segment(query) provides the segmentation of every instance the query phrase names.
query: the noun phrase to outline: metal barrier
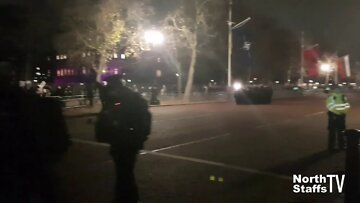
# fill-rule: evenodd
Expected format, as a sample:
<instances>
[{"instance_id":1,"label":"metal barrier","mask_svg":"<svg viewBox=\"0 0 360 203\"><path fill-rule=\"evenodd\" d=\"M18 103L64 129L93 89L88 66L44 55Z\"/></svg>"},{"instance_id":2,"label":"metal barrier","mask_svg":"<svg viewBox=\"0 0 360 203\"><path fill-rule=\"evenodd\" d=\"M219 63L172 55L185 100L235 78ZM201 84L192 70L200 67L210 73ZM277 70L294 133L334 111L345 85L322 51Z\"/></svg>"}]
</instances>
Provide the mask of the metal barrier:
<instances>
[{"instance_id":1,"label":"metal barrier","mask_svg":"<svg viewBox=\"0 0 360 203\"><path fill-rule=\"evenodd\" d=\"M360 176L359 157L359 146L360 130L352 129L351 130L347 130L346 129L345 134L347 141L346 157L345 176L346 174L345 183L345 203L351 203L358 202L360 198L360 193L359 180Z\"/></svg>"},{"instance_id":2,"label":"metal barrier","mask_svg":"<svg viewBox=\"0 0 360 203\"><path fill-rule=\"evenodd\" d=\"M228 100L228 95L224 92L220 92L216 93L210 93L206 94L202 93L193 93L191 96L191 102L210 101L224 101ZM63 97L53 96L53 98L57 98L61 100L64 104L64 106L68 108L88 106L88 98L84 95L74 95L76 96L71 96ZM177 101L179 103L181 102L183 98L183 94L167 94L163 95L159 94L157 98L162 102L169 103L167 102L173 103ZM146 100L151 101L151 93L142 93L142 95ZM98 96L94 96L94 103L98 103L99 99L99 97Z\"/></svg>"},{"instance_id":3,"label":"metal barrier","mask_svg":"<svg viewBox=\"0 0 360 203\"><path fill-rule=\"evenodd\" d=\"M69 107L67 108L76 107L82 107L90 105L88 103L87 105L88 97L87 99L86 95L73 95L71 96L49 96L49 98L54 98L60 100L63 104L64 107ZM94 99L94 100L99 98L96 97L92 98Z\"/></svg>"}]
</instances>

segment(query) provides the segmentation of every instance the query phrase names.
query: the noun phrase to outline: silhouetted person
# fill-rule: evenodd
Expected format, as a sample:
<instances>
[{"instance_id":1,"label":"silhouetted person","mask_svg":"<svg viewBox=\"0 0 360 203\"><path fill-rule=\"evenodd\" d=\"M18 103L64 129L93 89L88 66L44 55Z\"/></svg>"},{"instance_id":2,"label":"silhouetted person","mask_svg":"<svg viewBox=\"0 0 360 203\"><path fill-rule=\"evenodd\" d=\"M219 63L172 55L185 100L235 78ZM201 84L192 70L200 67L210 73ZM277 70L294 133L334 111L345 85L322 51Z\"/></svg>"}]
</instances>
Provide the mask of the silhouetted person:
<instances>
[{"instance_id":1,"label":"silhouetted person","mask_svg":"<svg viewBox=\"0 0 360 203\"><path fill-rule=\"evenodd\" d=\"M143 145L150 133L151 123L151 115L148 110L148 105L146 100L142 98L140 94L134 92L122 85L121 77L116 75L117 76L111 76L108 80L107 86L100 86L100 96L103 107L99 115L96 127L96 134L98 141L110 143L111 147L110 152L114 162L117 176L116 180L115 197L114 202L131 203L135 203L139 200L134 172L134 168L138 151L143 148Z\"/></svg>"},{"instance_id":2,"label":"silhouetted person","mask_svg":"<svg viewBox=\"0 0 360 203\"><path fill-rule=\"evenodd\" d=\"M92 107L93 107L94 102L94 98L93 85L92 83L87 83L86 86L86 97L89 102L89 106Z\"/></svg>"},{"instance_id":3,"label":"silhouetted person","mask_svg":"<svg viewBox=\"0 0 360 203\"><path fill-rule=\"evenodd\" d=\"M86 96L89 102L90 107L92 107L94 104L94 85L96 82L97 73L96 72L93 68L90 68L88 74L86 76L86 90L87 94Z\"/></svg>"},{"instance_id":4,"label":"silhouetted person","mask_svg":"<svg viewBox=\"0 0 360 203\"><path fill-rule=\"evenodd\" d=\"M9 203L40 203L65 202L57 197L55 186L57 186L54 181L56 179L53 173L54 164L58 162L68 148L70 144L69 138L62 114L62 109L57 101L47 98L43 98L22 89L17 86L17 81L14 77L13 70L9 63L0 62L0 93L1 97L0 104L0 157L1 162L0 173L0 202Z\"/></svg>"}]
</instances>

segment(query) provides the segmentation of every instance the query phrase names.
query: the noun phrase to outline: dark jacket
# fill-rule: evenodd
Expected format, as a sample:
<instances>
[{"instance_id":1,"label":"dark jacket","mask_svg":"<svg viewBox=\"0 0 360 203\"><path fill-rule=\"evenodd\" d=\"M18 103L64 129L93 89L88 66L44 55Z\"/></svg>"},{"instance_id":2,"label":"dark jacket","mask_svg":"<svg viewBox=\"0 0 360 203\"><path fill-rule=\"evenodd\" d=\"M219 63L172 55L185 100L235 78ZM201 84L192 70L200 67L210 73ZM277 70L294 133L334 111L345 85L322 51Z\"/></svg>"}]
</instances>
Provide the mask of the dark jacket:
<instances>
[{"instance_id":1,"label":"dark jacket","mask_svg":"<svg viewBox=\"0 0 360 203\"><path fill-rule=\"evenodd\" d=\"M0 176L0 187L1 193L0 198L0 202L26 202L33 196L37 196L41 197L45 190L48 186L42 185L52 167L64 154L70 145L69 137L62 113L61 105L56 101L46 98L41 98L36 95L27 93L19 88L11 86L2 86L0 89L0 94L2 98L0 101L0 155L1 159Z\"/></svg>"},{"instance_id":2,"label":"dark jacket","mask_svg":"<svg viewBox=\"0 0 360 203\"><path fill-rule=\"evenodd\" d=\"M148 109L148 105L146 100L142 98L142 96L132 91L126 87L120 86L108 86L100 88L100 96L103 106L98 118L96 134L98 141L105 142L111 144L112 149L122 149L127 148L142 149L143 145L151 131L151 115Z\"/></svg>"}]
</instances>

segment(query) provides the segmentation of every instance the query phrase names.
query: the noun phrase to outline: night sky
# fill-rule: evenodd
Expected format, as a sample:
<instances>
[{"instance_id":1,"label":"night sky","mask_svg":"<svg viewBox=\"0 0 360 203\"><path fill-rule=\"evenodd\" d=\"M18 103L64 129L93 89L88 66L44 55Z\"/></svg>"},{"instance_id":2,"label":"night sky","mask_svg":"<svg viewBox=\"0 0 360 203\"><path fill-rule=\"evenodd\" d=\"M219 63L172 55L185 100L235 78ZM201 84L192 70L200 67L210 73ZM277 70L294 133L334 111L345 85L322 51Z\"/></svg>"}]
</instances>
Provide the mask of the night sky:
<instances>
[{"instance_id":1,"label":"night sky","mask_svg":"<svg viewBox=\"0 0 360 203\"><path fill-rule=\"evenodd\" d=\"M358 51L359 43L358 37L360 33L360 28L357 23L360 18L360 13L358 12L360 8L360 1L354 0L315 0L265 0L235 0L236 4L236 10L240 13L249 11L254 17L256 22L256 17L272 21L273 25L274 26L295 32L302 30L305 32L306 40L310 43L318 43L327 50L351 53L358 58L360 55Z\"/></svg>"},{"instance_id":2,"label":"night sky","mask_svg":"<svg viewBox=\"0 0 360 203\"><path fill-rule=\"evenodd\" d=\"M360 28L357 22L360 17L360 1L353 0L238 0L233 0L234 4L233 9L234 13L233 22L239 22L249 16L253 18L247 25L238 30L234 31L234 72L235 76L244 75L247 66L251 65L255 73L273 78L283 79L286 71L289 66L298 67L300 58L299 41L301 31L305 32L305 41L306 45L319 44L322 52L338 53L339 55L350 54L351 62L360 61ZM200 50L200 55L199 66L207 66L203 70L198 71L197 78L204 81L213 76L223 80L226 76L227 54L227 0L223 0L224 4L216 9L214 13L218 19L211 22L217 35L215 39L204 50ZM151 0L156 12L156 19L160 21L168 12L177 7L182 0L175 1L163 0ZM252 44L250 52L251 57L242 48L244 39ZM0 7L7 3L22 2L30 3L24 0L0 0ZM55 21L57 17L50 13L44 12L44 16L48 15L49 19L54 19L49 24ZM38 4L42 1L36 1L36 8L46 4ZM182 1L189 4L193 1L187 0ZM7 33L2 28L1 34ZM154 22L155 25L159 22Z\"/></svg>"},{"instance_id":3,"label":"night sky","mask_svg":"<svg viewBox=\"0 0 360 203\"><path fill-rule=\"evenodd\" d=\"M244 75L247 70L247 66L251 66L255 73L259 75L281 80L285 79L286 70L290 66L298 70L300 58L300 33L304 32L306 46L318 44L322 53L338 53L339 57L349 53L353 64L360 59L360 40L358 39L360 35L360 28L357 24L357 20L360 19L360 1L352 0L253 0L233 0L233 21L237 23L250 16L252 19L246 26L234 31L234 43L233 64L235 77ZM217 53L215 58L218 63L212 63L226 69L227 42L227 0L224 0L224 5L216 10L216 14L221 18L211 23L216 27L218 42L212 44ZM155 6L161 14L165 14L164 10L169 10L180 1L153 0ZM251 42L251 46L250 55L242 49L244 40ZM190 4L192 1L184 1Z\"/></svg>"},{"instance_id":4,"label":"night sky","mask_svg":"<svg viewBox=\"0 0 360 203\"><path fill-rule=\"evenodd\" d=\"M236 46L241 47L242 41L238 39L246 37L253 45L251 51L253 55L252 63L255 69L262 73L271 72L274 79L284 79L285 70L290 66L299 67L300 53L300 33L303 31L305 35L305 45L319 44L321 52L338 53L339 57L349 53L353 65L360 59L360 42L358 38L360 31L357 21L360 17L360 2L355 0L343 0L341 1L333 0L248 0L234 0L234 21L239 22L249 16L253 19L250 23L234 33L235 43L236 54L240 57L236 57L238 68L234 68L241 72L246 64L246 60Z\"/></svg>"}]
</instances>

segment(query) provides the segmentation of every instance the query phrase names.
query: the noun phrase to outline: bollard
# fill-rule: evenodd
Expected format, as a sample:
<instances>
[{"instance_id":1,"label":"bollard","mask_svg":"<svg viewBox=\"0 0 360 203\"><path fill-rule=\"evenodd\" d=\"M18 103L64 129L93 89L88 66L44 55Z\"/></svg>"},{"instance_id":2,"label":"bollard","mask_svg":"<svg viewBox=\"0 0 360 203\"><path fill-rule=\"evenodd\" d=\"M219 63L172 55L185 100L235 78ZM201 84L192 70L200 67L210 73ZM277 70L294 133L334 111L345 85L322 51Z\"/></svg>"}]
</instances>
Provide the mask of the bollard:
<instances>
[{"instance_id":1,"label":"bollard","mask_svg":"<svg viewBox=\"0 0 360 203\"><path fill-rule=\"evenodd\" d=\"M155 87L154 86L151 90L150 104L153 105L160 105L160 100L156 97L158 97L159 93L158 89Z\"/></svg>"},{"instance_id":2,"label":"bollard","mask_svg":"<svg viewBox=\"0 0 360 203\"><path fill-rule=\"evenodd\" d=\"M360 171L359 164L359 149L358 145L359 145L360 130L350 129L352 130L346 130L345 133L346 138L347 142L346 154L346 158L345 175L346 175L345 182L345 203L349 203L358 202L358 198L360 197L359 186L359 180L360 176L359 175Z\"/></svg>"}]
</instances>

